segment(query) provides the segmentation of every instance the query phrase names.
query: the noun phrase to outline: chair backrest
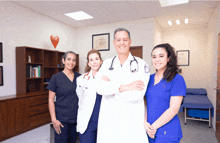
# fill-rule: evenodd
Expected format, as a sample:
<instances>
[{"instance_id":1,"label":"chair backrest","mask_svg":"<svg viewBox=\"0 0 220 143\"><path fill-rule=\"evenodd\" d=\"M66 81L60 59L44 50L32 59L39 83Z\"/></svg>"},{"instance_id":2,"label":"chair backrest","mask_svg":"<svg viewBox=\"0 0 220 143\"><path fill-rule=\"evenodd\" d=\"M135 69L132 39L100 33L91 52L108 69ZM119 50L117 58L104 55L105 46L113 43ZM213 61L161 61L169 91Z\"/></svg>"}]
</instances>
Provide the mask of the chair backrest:
<instances>
[{"instance_id":1,"label":"chair backrest","mask_svg":"<svg viewBox=\"0 0 220 143\"><path fill-rule=\"evenodd\" d=\"M207 92L206 89L202 88L187 88L186 91L186 95L203 95L207 96Z\"/></svg>"}]
</instances>

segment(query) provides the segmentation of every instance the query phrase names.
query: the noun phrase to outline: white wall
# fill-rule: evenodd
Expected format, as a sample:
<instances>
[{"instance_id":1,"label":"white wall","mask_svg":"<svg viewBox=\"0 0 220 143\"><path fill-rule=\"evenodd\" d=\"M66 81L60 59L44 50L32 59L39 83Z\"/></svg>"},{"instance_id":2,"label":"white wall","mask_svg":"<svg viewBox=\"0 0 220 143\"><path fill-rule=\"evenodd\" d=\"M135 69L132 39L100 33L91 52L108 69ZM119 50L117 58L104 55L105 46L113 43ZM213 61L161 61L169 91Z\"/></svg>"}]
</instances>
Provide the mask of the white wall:
<instances>
[{"instance_id":1,"label":"white wall","mask_svg":"<svg viewBox=\"0 0 220 143\"><path fill-rule=\"evenodd\" d=\"M214 129L216 129L216 90L215 90L217 87L217 69L218 51L218 35L220 32L220 11L220 6L218 3L218 6L213 13L208 25L208 40L207 38L208 45L207 49L210 49L210 51L211 52L207 53L208 58L209 56L208 60L210 64L208 68L209 68L209 76L207 79L209 84L208 87L209 98L212 103L214 107L214 115L215 115L213 120L214 126L215 124Z\"/></svg>"},{"instance_id":2,"label":"white wall","mask_svg":"<svg viewBox=\"0 0 220 143\"><path fill-rule=\"evenodd\" d=\"M204 26L197 26L190 28L186 29L186 28L182 29L170 30L164 31L163 40L164 44L166 42L171 44L176 50L189 50L190 52L190 57L189 66L179 66L182 70L182 74L185 79L187 87L196 88L207 88L207 87L209 83L206 82L208 77L209 70L205 67L209 67L209 63L207 60L207 55L206 53L210 51L207 47L207 28Z\"/></svg>"},{"instance_id":3,"label":"white wall","mask_svg":"<svg viewBox=\"0 0 220 143\"><path fill-rule=\"evenodd\" d=\"M16 94L16 76L15 53L15 46L30 46L34 47L54 50L53 46L50 40L50 35L59 36L60 41L57 46L56 50L63 51L74 50L75 46L75 29L65 24L29 10L10 2L4 2L0 1L0 40L3 44L3 63L0 63L0 66L3 66L4 70L4 86L0 86L0 96L11 95Z\"/></svg>"},{"instance_id":4,"label":"white wall","mask_svg":"<svg viewBox=\"0 0 220 143\"><path fill-rule=\"evenodd\" d=\"M131 46L143 46L143 58L150 66L151 62L150 54L154 44L154 20L155 19L151 18L150 19L146 19L133 21L129 21L114 23L102 25L86 27L79 28L76 30L77 40L77 46L76 44L77 50L75 50L79 53L80 57L80 62L79 60L80 68L80 73L83 73L86 65L86 58L88 51L92 49L92 34L110 33L110 51L101 51L101 55L104 61L106 59L117 55L117 53L114 47L113 42L113 36L114 30L120 27L128 29L130 31L132 42Z\"/></svg>"},{"instance_id":5,"label":"white wall","mask_svg":"<svg viewBox=\"0 0 220 143\"><path fill-rule=\"evenodd\" d=\"M159 45L157 44L162 44L162 42L163 32L156 19L154 19L154 46Z\"/></svg>"}]
</instances>

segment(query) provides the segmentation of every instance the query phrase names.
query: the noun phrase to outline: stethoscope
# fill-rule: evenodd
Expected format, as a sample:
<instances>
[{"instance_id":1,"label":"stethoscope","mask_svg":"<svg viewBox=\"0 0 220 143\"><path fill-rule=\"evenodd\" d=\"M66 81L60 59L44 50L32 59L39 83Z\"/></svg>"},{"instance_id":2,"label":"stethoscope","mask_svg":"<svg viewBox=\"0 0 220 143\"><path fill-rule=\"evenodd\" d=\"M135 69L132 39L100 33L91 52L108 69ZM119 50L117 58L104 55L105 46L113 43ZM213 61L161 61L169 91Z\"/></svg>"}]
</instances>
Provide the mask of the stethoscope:
<instances>
[{"instance_id":1,"label":"stethoscope","mask_svg":"<svg viewBox=\"0 0 220 143\"><path fill-rule=\"evenodd\" d=\"M83 80L83 85L80 85L78 86L83 88L83 90L88 89L88 87L86 85L89 79L90 79L89 72L85 74L84 73Z\"/></svg>"},{"instance_id":2,"label":"stethoscope","mask_svg":"<svg viewBox=\"0 0 220 143\"><path fill-rule=\"evenodd\" d=\"M132 55L133 56L133 60L130 61L130 70L132 73L137 72L138 72L139 68L138 62L134 56ZM109 70L114 70L113 66L114 60L116 57L116 56L112 59L111 66L110 65ZM131 63L136 62L136 67L134 68L135 67L131 65L133 64Z\"/></svg>"},{"instance_id":3,"label":"stethoscope","mask_svg":"<svg viewBox=\"0 0 220 143\"><path fill-rule=\"evenodd\" d=\"M87 75L87 80L91 79L90 78L89 73L91 72L86 73L83 77L84 80L86 77Z\"/></svg>"},{"instance_id":4,"label":"stethoscope","mask_svg":"<svg viewBox=\"0 0 220 143\"><path fill-rule=\"evenodd\" d=\"M137 72L139 71L139 67L138 62L134 56L132 55L133 56L133 60L130 61L130 70L132 73ZM116 57L116 55L112 60L111 64L109 68L109 70L114 70L113 66L114 60ZM150 71L149 67L146 65L144 67L145 73L149 73ZM136 66L132 66L135 65L131 63L136 63Z\"/></svg>"}]
</instances>

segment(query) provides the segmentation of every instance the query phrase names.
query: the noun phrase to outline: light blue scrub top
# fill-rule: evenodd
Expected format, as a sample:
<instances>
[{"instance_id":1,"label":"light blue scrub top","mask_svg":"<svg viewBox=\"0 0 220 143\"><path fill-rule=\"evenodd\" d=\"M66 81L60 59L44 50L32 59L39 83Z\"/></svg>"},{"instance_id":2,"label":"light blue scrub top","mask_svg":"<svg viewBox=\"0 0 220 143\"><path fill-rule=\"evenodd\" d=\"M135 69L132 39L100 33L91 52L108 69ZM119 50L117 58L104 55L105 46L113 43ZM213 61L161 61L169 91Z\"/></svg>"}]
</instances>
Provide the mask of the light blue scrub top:
<instances>
[{"instance_id":1,"label":"light blue scrub top","mask_svg":"<svg viewBox=\"0 0 220 143\"><path fill-rule=\"evenodd\" d=\"M181 75L177 74L176 75L172 80L173 81L167 82L166 80L162 79L161 80L158 84L154 85L154 80L155 74L150 75L150 79L147 90L145 96L146 96L147 104L147 121L151 124L153 124L169 107L171 96L185 96L186 94L186 85L184 79ZM181 139L182 137L182 132L180 122L177 114L171 121L159 128L158 129L155 136L157 138L169 138L172 140L177 141Z\"/></svg>"}]
</instances>

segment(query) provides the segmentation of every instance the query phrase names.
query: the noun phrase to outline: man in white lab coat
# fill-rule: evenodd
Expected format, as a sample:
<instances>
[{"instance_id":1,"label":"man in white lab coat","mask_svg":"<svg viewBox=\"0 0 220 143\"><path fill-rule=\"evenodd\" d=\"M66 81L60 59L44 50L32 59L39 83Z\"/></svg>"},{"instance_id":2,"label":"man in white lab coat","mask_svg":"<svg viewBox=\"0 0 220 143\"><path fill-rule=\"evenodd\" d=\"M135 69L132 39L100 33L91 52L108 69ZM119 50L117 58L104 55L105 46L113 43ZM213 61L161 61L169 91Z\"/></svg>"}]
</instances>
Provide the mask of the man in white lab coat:
<instances>
[{"instance_id":1,"label":"man in white lab coat","mask_svg":"<svg viewBox=\"0 0 220 143\"><path fill-rule=\"evenodd\" d=\"M130 32L123 28L119 28L115 30L113 43L115 47L117 52L117 56L111 58L104 61L97 75L97 92L103 96L99 115L98 130L97 143L148 143L147 133L146 133L143 122L144 120L144 113L145 108L144 101L144 97L149 79L150 73L149 68L145 61L137 57L134 57L129 51L130 46L132 41L130 37Z\"/></svg>"}]
</instances>

